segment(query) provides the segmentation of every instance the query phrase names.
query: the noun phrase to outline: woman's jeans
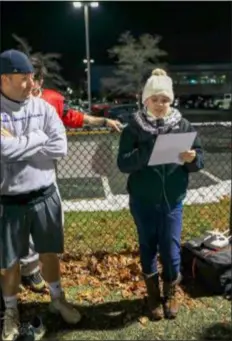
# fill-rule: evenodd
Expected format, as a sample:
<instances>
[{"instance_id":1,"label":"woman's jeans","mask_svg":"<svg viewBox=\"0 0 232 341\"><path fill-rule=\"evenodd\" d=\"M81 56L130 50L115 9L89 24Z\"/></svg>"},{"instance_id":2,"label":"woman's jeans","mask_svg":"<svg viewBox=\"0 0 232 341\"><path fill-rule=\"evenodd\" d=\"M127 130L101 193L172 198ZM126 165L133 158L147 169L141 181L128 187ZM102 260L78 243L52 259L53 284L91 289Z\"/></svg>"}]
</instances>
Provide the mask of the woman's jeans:
<instances>
[{"instance_id":1,"label":"woman's jeans","mask_svg":"<svg viewBox=\"0 0 232 341\"><path fill-rule=\"evenodd\" d=\"M161 261L163 268L163 280L167 282L171 282L176 280L180 271L180 265L181 261L180 252L180 245L182 226L182 218L183 204L181 203L169 206L165 204L159 205L150 203L146 203L132 198L130 200L130 210L136 224L138 233L142 270L144 274L149 275L158 273L157 264L157 253L159 252Z\"/></svg>"}]
</instances>

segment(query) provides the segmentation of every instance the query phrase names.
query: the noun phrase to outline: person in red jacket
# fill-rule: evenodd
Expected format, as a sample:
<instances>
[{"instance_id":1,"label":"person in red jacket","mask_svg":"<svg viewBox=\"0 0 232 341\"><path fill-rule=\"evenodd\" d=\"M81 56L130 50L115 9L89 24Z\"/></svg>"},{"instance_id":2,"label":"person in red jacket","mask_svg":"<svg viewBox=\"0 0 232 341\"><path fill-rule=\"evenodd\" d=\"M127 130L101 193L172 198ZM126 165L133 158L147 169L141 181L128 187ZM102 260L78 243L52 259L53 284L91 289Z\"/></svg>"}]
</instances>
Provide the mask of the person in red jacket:
<instances>
[{"instance_id":1,"label":"person in red jacket","mask_svg":"<svg viewBox=\"0 0 232 341\"><path fill-rule=\"evenodd\" d=\"M108 127L116 131L120 132L122 128L122 124L118 121L99 117L95 117L71 108L62 94L55 90L42 88L45 75L46 75L46 70L40 60L36 58L32 58L32 62L35 72L35 76L34 81L35 85L33 95L38 96L42 98L50 104L54 106L59 116L63 122L64 126L71 128L80 128L86 125Z\"/></svg>"},{"instance_id":2,"label":"person in red jacket","mask_svg":"<svg viewBox=\"0 0 232 341\"><path fill-rule=\"evenodd\" d=\"M80 128L85 125L98 126L108 127L116 131L120 132L122 126L120 122L116 120L112 120L104 118L98 117L94 117L71 108L68 104L65 98L62 94L55 90L42 88L44 79L46 75L46 69L40 60L36 58L31 58L32 64L34 68L34 84L33 95L41 97L55 108L64 125L68 128ZM42 277L40 272L39 265L39 256L35 253L32 241L30 241L30 251L29 255L21 260L21 266L22 284L28 287L32 290L38 292L42 292L45 288L45 282Z\"/></svg>"},{"instance_id":3,"label":"person in red jacket","mask_svg":"<svg viewBox=\"0 0 232 341\"><path fill-rule=\"evenodd\" d=\"M41 98L42 98L49 103L54 106L59 116L62 120L64 125L69 128L78 128L83 127L84 123L84 114L76 110L70 109L66 103L65 105L65 100L64 96L57 91L56 90L48 89L43 89L41 94Z\"/></svg>"}]
</instances>

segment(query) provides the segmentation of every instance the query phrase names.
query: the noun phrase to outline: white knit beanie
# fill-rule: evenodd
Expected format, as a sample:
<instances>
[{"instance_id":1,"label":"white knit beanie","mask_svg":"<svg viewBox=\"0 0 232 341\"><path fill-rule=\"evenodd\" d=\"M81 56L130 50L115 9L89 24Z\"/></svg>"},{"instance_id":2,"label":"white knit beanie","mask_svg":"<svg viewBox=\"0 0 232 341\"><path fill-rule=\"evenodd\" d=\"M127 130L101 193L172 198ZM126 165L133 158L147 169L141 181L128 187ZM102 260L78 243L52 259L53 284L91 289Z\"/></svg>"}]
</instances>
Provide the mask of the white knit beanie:
<instances>
[{"instance_id":1,"label":"white knit beanie","mask_svg":"<svg viewBox=\"0 0 232 341\"><path fill-rule=\"evenodd\" d=\"M167 75L165 71L161 69L154 69L151 76L147 81L144 88L142 96L142 100L143 104L145 103L146 99L154 95L158 95L161 94L167 96L170 100L172 103L174 99L173 86L173 84L172 79L168 76Z\"/></svg>"}]
</instances>

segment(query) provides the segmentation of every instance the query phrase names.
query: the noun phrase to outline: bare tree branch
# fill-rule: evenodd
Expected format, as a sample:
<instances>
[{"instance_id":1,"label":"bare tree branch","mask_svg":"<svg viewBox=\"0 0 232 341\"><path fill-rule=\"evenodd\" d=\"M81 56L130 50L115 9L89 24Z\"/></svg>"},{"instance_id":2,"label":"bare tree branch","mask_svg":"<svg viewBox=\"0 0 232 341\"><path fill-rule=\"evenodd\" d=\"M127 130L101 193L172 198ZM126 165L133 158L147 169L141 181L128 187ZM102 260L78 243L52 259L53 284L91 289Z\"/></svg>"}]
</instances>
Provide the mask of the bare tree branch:
<instances>
[{"instance_id":1,"label":"bare tree branch","mask_svg":"<svg viewBox=\"0 0 232 341\"><path fill-rule=\"evenodd\" d=\"M12 34L12 37L17 41L19 45L17 47L19 50L23 52L29 56L30 56L32 49L30 45L29 44L26 39L20 37L15 34Z\"/></svg>"},{"instance_id":2,"label":"bare tree branch","mask_svg":"<svg viewBox=\"0 0 232 341\"><path fill-rule=\"evenodd\" d=\"M17 41L19 45L17 47L18 49L26 54L30 57L35 57L41 60L43 63L47 71L45 82L45 84L49 84L50 87L59 87L68 86L68 82L66 82L63 78L60 73L62 69L59 63L59 59L61 58L61 55L57 53L50 53L44 54L41 52L33 52L33 50L25 38L22 38L16 35L17 34L12 34L12 37Z\"/></svg>"}]
</instances>

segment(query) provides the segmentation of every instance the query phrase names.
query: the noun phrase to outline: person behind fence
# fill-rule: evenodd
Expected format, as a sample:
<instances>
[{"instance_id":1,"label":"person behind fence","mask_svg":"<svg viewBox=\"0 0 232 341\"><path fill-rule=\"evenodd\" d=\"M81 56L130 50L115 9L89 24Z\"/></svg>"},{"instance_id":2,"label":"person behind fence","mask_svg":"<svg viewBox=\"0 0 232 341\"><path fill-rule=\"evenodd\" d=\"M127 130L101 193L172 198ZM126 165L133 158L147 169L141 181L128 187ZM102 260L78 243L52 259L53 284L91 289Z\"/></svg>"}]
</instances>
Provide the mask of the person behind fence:
<instances>
[{"instance_id":1,"label":"person behind fence","mask_svg":"<svg viewBox=\"0 0 232 341\"><path fill-rule=\"evenodd\" d=\"M32 57L31 61L35 71L34 82L33 95L40 97L49 103L54 106L65 127L70 128L82 128L85 124L94 127L106 127L110 128L115 131L121 132L122 124L118 120L108 119L104 117L95 117L89 114L84 113L78 110L71 107L68 102L62 94L56 90L52 89L43 88L43 84L47 74L47 70L42 60L36 57Z\"/></svg>"},{"instance_id":2,"label":"person behind fence","mask_svg":"<svg viewBox=\"0 0 232 341\"><path fill-rule=\"evenodd\" d=\"M67 323L76 323L80 321L81 315L71 304L66 301L60 280L60 268L58 254L62 253L64 248L63 221L61 201L56 186L55 160L67 155L67 141L65 129L54 108L43 100L31 96L33 85L33 66L26 55L16 50L10 50L0 53L1 92L0 96L1 118L1 179L0 188L1 192L0 199L0 259L1 283L5 308L2 333L2 340L14 340L19 333L19 315L17 305L17 296L20 278L19 260L28 254L29 244L29 236L31 235L35 247L35 251L39 253L44 277L48 285L51 298L49 310L54 313L59 313ZM36 340L44 335L36 335Z\"/></svg>"},{"instance_id":3,"label":"person behind fence","mask_svg":"<svg viewBox=\"0 0 232 341\"><path fill-rule=\"evenodd\" d=\"M121 135L117 163L121 172L129 174L127 188L129 195L129 207L137 228L142 269L147 289L149 306L152 319L158 320L165 316L167 318L175 318L178 312L179 307L176 289L181 280L180 267L180 245L182 225L183 200L186 195L189 173L198 171L203 168L203 152L199 138L197 135L191 150L187 150L179 155L184 164L169 164L153 166L147 166L158 134L181 133L194 131L190 122L183 118L179 111L171 107L174 97L172 80L163 69L155 69L145 85L142 96L143 109L135 114L132 120L124 129ZM161 295L157 259L157 252L159 252L163 270L162 274L163 284L163 299Z\"/></svg>"},{"instance_id":4,"label":"person behind fence","mask_svg":"<svg viewBox=\"0 0 232 341\"><path fill-rule=\"evenodd\" d=\"M64 96L57 91L52 89L43 89L43 84L47 74L47 70L42 60L36 57L32 57L31 60L34 70L34 84L32 94L37 97L40 97L53 106L61 119L65 127L70 128L80 128L87 124L91 126L104 126L119 132L122 127L121 123L117 120L113 120L99 117L95 117L70 108ZM30 244L29 255L21 259L21 283L25 286L36 292L43 292L45 288L45 282L41 276L39 264L39 255L35 252L33 242L30 237Z\"/></svg>"}]
</instances>

